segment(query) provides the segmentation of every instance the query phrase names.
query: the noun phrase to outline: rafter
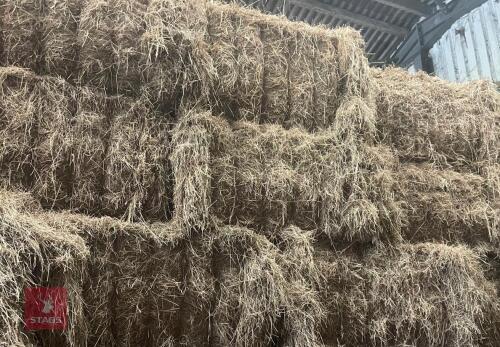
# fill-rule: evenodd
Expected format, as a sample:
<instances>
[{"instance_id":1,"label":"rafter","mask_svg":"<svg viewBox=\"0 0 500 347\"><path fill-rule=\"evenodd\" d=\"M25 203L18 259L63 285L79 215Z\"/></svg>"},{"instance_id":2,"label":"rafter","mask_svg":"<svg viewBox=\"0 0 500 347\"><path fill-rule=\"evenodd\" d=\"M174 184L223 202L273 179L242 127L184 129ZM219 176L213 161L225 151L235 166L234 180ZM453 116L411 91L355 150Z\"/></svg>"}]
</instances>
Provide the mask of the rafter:
<instances>
[{"instance_id":1,"label":"rafter","mask_svg":"<svg viewBox=\"0 0 500 347\"><path fill-rule=\"evenodd\" d=\"M377 30L401 37L405 36L408 32L408 29L394 25L353 12L326 4L318 0L290 0L290 2L296 5L309 8L321 13L334 16L340 19L366 27L373 28Z\"/></svg>"},{"instance_id":2,"label":"rafter","mask_svg":"<svg viewBox=\"0 0 500 347\"><path fill-rule=\"evenodd\" d=\"M425 17L431 15L433 11L431 7L425 4L418 0L373 0L382 4L407 12L420 16Z\"/></svg>"}]
</instances>

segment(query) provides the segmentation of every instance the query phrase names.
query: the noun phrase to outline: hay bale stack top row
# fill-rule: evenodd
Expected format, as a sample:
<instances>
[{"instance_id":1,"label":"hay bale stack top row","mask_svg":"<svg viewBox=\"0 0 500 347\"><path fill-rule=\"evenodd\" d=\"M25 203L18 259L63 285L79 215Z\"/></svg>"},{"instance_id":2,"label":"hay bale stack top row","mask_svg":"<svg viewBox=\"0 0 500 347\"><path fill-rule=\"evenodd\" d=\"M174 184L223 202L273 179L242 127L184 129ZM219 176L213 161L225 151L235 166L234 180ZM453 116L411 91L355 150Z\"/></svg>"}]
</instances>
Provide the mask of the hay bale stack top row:
<instances>
[{"instance_id":1,"label":"hay bale stack top row","mask_svg":"<svg viewBox=\"0 0 500 347\"><path fill-rule=\"evenodd\" d=\"M336 112L341 105L355 97L368 100L371 92L367 61L364 56L362 38L356 31L345 28L333 30L296 23L241 7L213 2L187 0L177 1L168 0L136 1L122 0L88 1L52 0L43 2L14 0L0 4L2 11L3 64L27 67L38 73L61 76L69 81L98 88L109 93L136 96L146 91L163 109L174 108L185 99L196 95L198 101L224 112L230 118L277 123L290 127L299 125L311 129L325 128L334 121Z\"/></svg>"}]
</instances>

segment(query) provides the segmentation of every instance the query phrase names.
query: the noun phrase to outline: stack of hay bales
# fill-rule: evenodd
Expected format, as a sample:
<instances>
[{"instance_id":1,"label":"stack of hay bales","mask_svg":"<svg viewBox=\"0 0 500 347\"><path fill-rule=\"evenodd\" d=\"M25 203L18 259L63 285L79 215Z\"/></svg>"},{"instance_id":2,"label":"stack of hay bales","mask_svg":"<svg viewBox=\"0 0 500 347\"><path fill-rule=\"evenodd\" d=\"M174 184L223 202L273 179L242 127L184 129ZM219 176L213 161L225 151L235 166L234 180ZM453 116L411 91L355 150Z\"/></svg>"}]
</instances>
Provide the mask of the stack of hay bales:
<instances>
[{"instance_id":1,"label":"stack of hay bales","mask_svg":"<svg viewBox=\"0 0 500 347\"><path fill-rule=\"evenodd\" d=\"M500 95L484 82L457 86L423 75L412 76L398 69L370 70L360 34L346 27L334 30L295 23L232 4L190 0L71 0L17 1L0 2L2 31L1 62L0 72L0 305L0 344L196 346L445 345L496 345L499 336L500 302L494 285L500 283L499 237L500 217ZM22 333L22 286L65 286L69 293L69 329L64 332Z\"/></svg>"}]
</instances>

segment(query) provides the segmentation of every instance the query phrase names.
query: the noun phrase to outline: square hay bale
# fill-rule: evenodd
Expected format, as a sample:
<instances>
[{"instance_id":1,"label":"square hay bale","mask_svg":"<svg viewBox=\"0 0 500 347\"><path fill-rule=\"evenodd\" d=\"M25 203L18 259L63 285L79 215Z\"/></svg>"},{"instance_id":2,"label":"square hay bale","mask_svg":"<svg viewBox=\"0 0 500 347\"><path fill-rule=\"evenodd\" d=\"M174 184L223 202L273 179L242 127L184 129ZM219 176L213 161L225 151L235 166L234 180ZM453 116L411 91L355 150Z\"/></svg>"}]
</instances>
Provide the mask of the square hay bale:
<instances>
[{"instance_id":1,"label":"square hay bale","mask_svg":"<svg viewBox=\"0 0 500 347\"><path fill-rule=\"evenodd\" d=\"M292 346L318 346L320 339L317 328L327 316L319 296L320 274L314 258L314 246L315 240L312 232L306 232L294 226L290 226L282 232L278 245L280 252L279 263L286 281L286 297L282 317L282 330L279 335L283 345Z\"/></svg>"},{"instance_id":2,"label":"square hay bale","mask_svg":"<svg viewBox=\"0 0 500 347\"><path fill-rule=\"evenodd\" d=\"M240 121L231 126L222 119L213 116L208 112L188 110L173 131L173 149L171 158L175 181L174 196L174 217L191 228L207 229L213 219L218 219L227 224L239 224L268 233L292 223L305 230L320 229L332 238L367 239L374 237L397 236L399 232L401 211L393 195L393 182L388 170L395 164L392 155L385 147L354 146L350 143L338 142L334 132L326 131L312 134L296 128L288 130L276 125L257 125Z\"/></svg>"},{"instance_id":3,"label":"square hay bale","mask_svg":"<svg viewBox=\"0 0 500 347\"><path fill-rule=\"evenodd\" d=\"M44 0L9 0L1 3L0 12L2 19L3 57L2 64L22 67L31 69L38 73L42 59L42 48L41 44L42 40L41 19L44 4Z\"/></svg>"},{"instance_id":4,"label":"square hay bale","mask_svg":"<svg viewBox=\"0 0 500 347\"><path fill-rule=\"evenodd\" d=\"M490 187L487 180L478 175L462 173L448 170L437 170L427 165L405 165L395 174L400 198L404 203L407 216L407 225L403 228L405 239L412 241L445 241L454 242L458 241L473 245L479 242L492 242L498 240L499 220L495 205L499 200L492 197L489 191Z\"/></svg>"},{"instance_id":5,"label":"square hay bale","mask_svg":"<svg viewBox=\"0 0 500 347\"><path fill-rule=\"evenodd\" d=\"M44 5L44 14L42 20L43 38L42 42L43 56L43 68L48 74L60 76L69 81L76 81L78 73L79 47L78 42L78 29L83 2L79 0L45 0Z\"/></svg>"},{"instance_id":6,"label":"square hay bale","mask_svg":"<svg viewBox=\"0 0 500 347\"><path fill-rule=\"evenodd\" d=\"M109 147L107 151L103 207L107 215L122 216L129 220L146 218L167 220L171 191L168 155L169 141L168 134L169 128L168 119L153 110L153 105L144 96L136 100L120 97L113 99L113 118L110 132Z\"/></svg>"},{"instance_id":7,"label":"square hay bale","mask_svg":"<svg viewBox=\"0 0 500 347\"><path fill-rule=\"evenodd\" d=\"M497 322L499 311L497 296L494 286L484 277L478 257L469 249L463 246L449 246L441 244L424 243L413 245L402 245L398 248L392 249L384 248L372 251L361 259L353 255L320 251L317 255L319 271L324 275L321 297L332 317L326 321L322 336L325 343L341 344L350 346L361 345L446 345L453 346L474 345L495 345L498 334Z\"/></svg>"},{"instance_id":8,"label":"square hay bale","mask_svg":"<svg viewBox=\"0 0 500 347\"><path fill-rule=\"evenodd\" d=\"M97 213L102 207L102 198L104 191L105 167L105 159L107 155L110 133L112 111L110 107L110 99L104 95L95 92L91 89L85 87L78 90L77 107L77 112L70 129L71 153L71 163L73 179L71 202L71 207L79 211L92 212Z\"/></svg>"},{"instance_id":9,"label":"square hay bale","mask_svg":"<svg viewBox=\"0 0 500 347\"><path fill-rule=\"evenodd\" d=\"M59 78L41 77L35 86L35 91L37 100L36 119L36 134L33 144L33 183L32 190L35 197L39 199L45 207L54 208L63 208L67 206L71 198L72 188L72 174L70 162L71 136L70 130L73 119L76 113L76 95L77 91L72 85Z\"/></svg>"},{"instance_id":10,"label":"square hay bale","mask_svg":"<svg viewBox=\"0 0 500 347\"><path fill-rule=\"evenodd\" d=\"M32 150L37 129L37 118L38 104L39 100L36 96L35 89L38 79L33 73L25 69L14 67L1 67L0 72L0 167L1 171L0 176L9 184L15 186L22 185L29 186L33 171Z\"/></svg>"},{"instance_id":11,"label":"square hay bale","mask_svg":"<svg viewBox=\"0 0 500 347\"><path fill-rule=\"evenodd\" d=\"M214 249L212 264L216 281L216 296L214 301L212 334L216 345L227 346L267 345L271 344L276 333L276 325L286 298L286 289L287 283L278 261L278 249L264 237L244 228L223 226L215 235L211 235Z\"/></svg>"},{"instance_id":12,"label":"square hay bale","mask_svg":"<svg viewBox=\"0 0 500 347\"><path fill-rule=\"evenodd\" d=\"M264 63L263 47L259 22L262 17L261 12L232 4L209 3L207 7L208 28L207 37L209 54L213 62L213 67L216 72L213 83L215 103L233 118L259 121L261 109Z\"/></svg>"},{"instance_id":13,"label":"square hay bale","mask_svg":"<svg viewBox=\"0 0 500 347\"><path fill-rule=\"evenodd\" d=\"M262 121L268 123L274 123L283 125L289 120L290 112L290 96L289 92L290 70L290 43L292 39L287 22L275 17L266 17L266 20L261 22L261 37L263 45L264 59L263 101L261 107L262 117Z\"/></svg>"},{"instance_id":14,"label":"square hay bale","mask_svg":"<svg viewBox=\"0 0 500 347\"><path fill-rule=\"evenodd\" d=\"M146 60L144 68L144 86L147 91L164 110L174 109L181 104L186 96L200 95L202 91L202 81L206 81L208 77L202 77L209 60L205 52L203 40L207 29L206 6L206 1L184 0L152 0L148 5L145 15L145 29L141 42L142 48L146 55Z\"/></svg>"},{"instance_id":15,"label":"square hay bale","mask_svg":"<svg viewBox=\"0 0 500 347\"><path fill-rule=\"evenodd\" d=\"M183 278L185 274L182 266L184 253L183 245L177 226L170 224L154 224L126 223L106 217L98 219L64 213L47 217L52 224L81 236L87 244L90 252L90 258L87 269L88 275L84 284L83 295L86 305L86 317L89 328L88 345L96 345L172 345L179 333L179 315L183 292Z\"/></svg>"},{"instance_id":16,"label":"square hay bale","mask_svg":"<svg viewBox=\"0 0 500 347\"><path fill-rule=\"evenodd\" d=\"M80 47L80 74L79 79L81 84L93 86L111 93L118 93L136 95L142 85L142 70L145 63L145 54L142 50L139 39L144 33L146 7L139 1L113 0L109 1L97 0L88 0L83 7L81 14L78 35L78 40Z\"/></svg>"},{"instance_id":17,"label":"square hay bale","mask_svg":"<svg viewBox=\"0 0 500 347\"><path fill-rule=\"evenodd\" d=\"M0 240L1 246L0 257L1 269L0 303L2 308L1 323L4 333L0 339L1 344L27 345L31 342L37 341L45 345L56 345L79 346L86 344L87 331L83 313L82 286L87 258L89 254L83 239L64 230L57 230L51 227L36 207L37 204L23 193L1 191L0 195L2 203L0 207ZM68 329L63 332L38 332L25 335L21 331L23 330L21 318L22 312L22 295L23 288L32 286L66 287L68 294ZM18 210L19 202L27 203Z\"/></svg>"},{"instance_id":18,"label":"square hay bale","mask_svg":"<svg viewBox=\"0 0 500 347\"><path fill-rule=\"evenodd\" d=\"M431 161L441 167L477 171L477 164L483 162L492 164L498 162L500 137L498 114L500 110L500 97L494 85L487 82L473 82L465 84L453 84L422 73L413 76L401 69L392 68L383 70L371 70L380 91L377 100L377 122L381 141L394 147L403 160L421 161L422 160Z\"/></svg>"}]
</instances>

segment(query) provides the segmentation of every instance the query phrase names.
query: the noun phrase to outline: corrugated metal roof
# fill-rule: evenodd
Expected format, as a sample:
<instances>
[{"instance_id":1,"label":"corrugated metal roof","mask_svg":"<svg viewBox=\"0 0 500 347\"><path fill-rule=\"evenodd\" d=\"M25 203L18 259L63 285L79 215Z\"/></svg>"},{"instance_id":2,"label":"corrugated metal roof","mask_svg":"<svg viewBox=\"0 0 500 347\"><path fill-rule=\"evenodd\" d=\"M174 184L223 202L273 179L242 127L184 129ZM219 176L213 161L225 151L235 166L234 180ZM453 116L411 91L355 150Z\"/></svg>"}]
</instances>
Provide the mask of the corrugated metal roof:
<instances>
[{"instance_id":1,"label":"corrugated metal roof","mask_svg":"<svg viewBox=\"0 0 500 347\"><path fill-rule=\"evenodd\" d=\"M398 45L402 42L406 35L421 18L420 12L430 13L433 9L434 0L313 0L240 0L268 12L278 14L283 14L292 20L302 21L316 25L322 24L332 27L348 25L361 31L367 44L366 49L371 62L385 62Z\"/></svg>"},{"instance_id":2,"label":"corrugated metal roof","mask_svg":"<svg viewBox=\"0 0 500 347\"><path fill-rule=\"evenodd\" d=\"M436 75L444 79L457 82L472 80L485 79L500 82L500 4L498 0L490 0L455 22L452 26L434 46L430 51Z\"/></svg>"}]
</instances>

